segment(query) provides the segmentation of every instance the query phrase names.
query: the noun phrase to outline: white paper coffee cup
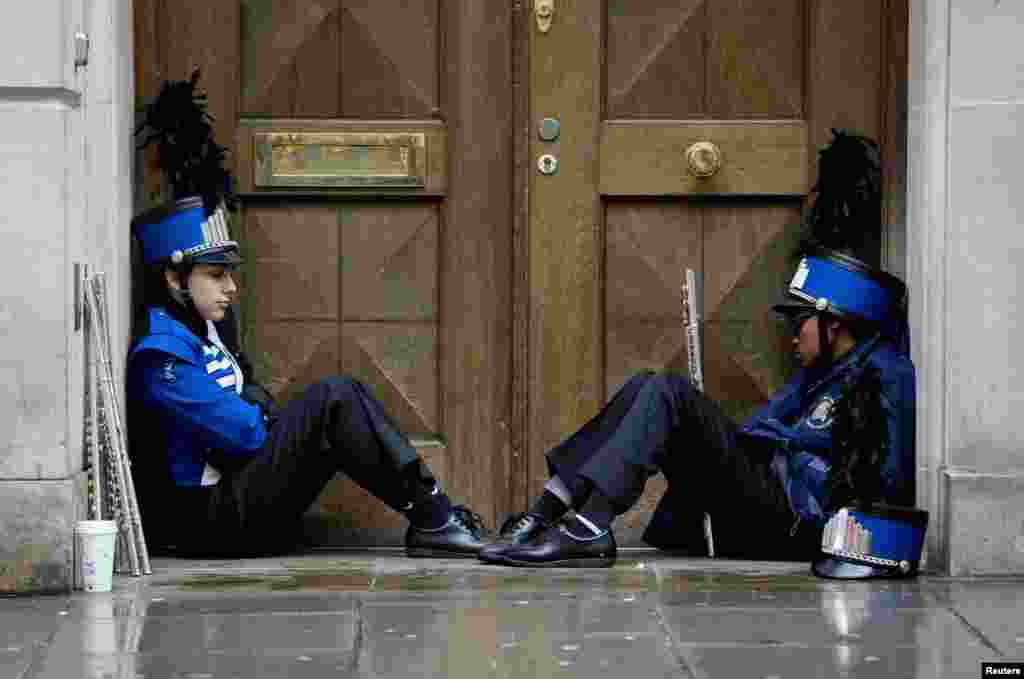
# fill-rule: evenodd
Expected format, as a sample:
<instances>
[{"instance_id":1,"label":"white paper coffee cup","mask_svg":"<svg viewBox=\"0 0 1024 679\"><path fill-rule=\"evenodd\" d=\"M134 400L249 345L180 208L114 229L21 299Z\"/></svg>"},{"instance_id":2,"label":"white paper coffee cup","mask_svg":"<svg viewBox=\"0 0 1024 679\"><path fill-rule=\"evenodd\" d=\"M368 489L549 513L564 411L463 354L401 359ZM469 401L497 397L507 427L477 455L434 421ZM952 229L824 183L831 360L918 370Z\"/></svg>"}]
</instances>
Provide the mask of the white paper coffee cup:
<instances>
[{"instance_id":1,"label":"white paper coffee cup","mask_svg":"<svg viewBox=\"0 0 1024 679\"><path fill-rule=\"evenodd\" d=\"M78 547L79 563L78 570L83 590L91 592L109 592L112 587L112 582L117 526L115 521L78 521L75 528L75 539Z\"/></svg>"}]
</instances>

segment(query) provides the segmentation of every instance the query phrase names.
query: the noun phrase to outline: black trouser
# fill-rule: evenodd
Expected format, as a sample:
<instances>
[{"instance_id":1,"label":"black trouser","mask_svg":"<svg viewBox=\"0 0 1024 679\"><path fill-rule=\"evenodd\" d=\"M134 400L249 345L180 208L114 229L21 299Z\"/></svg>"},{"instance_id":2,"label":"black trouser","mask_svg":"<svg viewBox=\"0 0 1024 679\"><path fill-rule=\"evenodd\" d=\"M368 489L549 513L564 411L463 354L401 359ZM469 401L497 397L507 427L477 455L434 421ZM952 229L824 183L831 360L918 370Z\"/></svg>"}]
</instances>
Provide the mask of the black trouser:
<instances>
[{"instance_id":1,"label":"black trouser","mask_svg":"<svg viewBox=\"0 0 1024 679\"><path fill-rule=\"evenodd\" d=\"M400 433L377 400L361 382L346 378L329 378L315 384L281 410L260 451L238 471L224 474L217 485L195 489L179 489L179 495L195 525L182 525L177 540L182 552L236 554L274 553L289 549L297 540L300 517L339 470L396 511L403 511L412 497L412 482L429 485L435 481L407 438Z\"/></svg>"},{"instance_id":2,"label":"black trouser","mask_svg":"<svg viewBox=\"0 0 1024 679\"><path fill-rule=\"evenodd\" d=\"M671 516L670 525L652 526L656 546L681 549L691 553L705 553L702 526L704 511L712 516L716 555L738 558L792 559L805 560L817 552L821 533L808 521L798 524L781 484L769 467L773 448L763 440L741 434L734 422L681 375L644 373L631 377L597 416L546 455L551 473L561 477L569 488L578 487L578 477L584 477L612 501L618 514L627 511L640 497L647 478L661 470L670 485L660 515Z\"/></svg>"}]
</instances>

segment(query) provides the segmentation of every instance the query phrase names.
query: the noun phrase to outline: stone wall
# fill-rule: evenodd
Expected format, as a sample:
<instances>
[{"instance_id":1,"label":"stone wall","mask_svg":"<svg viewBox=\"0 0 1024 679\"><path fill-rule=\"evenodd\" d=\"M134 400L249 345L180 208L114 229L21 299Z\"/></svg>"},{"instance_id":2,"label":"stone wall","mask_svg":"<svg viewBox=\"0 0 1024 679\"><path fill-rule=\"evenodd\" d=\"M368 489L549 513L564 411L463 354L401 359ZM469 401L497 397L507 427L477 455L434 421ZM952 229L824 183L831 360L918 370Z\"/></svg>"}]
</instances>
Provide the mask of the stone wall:
<instances>
[{"instance_id":1,"label":"stone wall","mask_svg":"<svg viewBox=\"0 0 1024 679\"><path fill-rule=\"evenodd\" d=\"M911 4L908 208L909 258L915 357L919 374L918 444L920 504L932 510L928 554L939 567L955 575L1024 573L1024 446L1020 443L1024 413L1024 310L1024 236L1019 219L1024 212L1024 133L1024 6L1000 0L914 0Z\"/></svg>"},{"instance_id":2,"label":"stone wall","mask_svg":"<svg viewBox=\"0 0 1024 679\"><path fill-rule=\"evenodd\" d=\"M73 522L81 516L83 332L74 325L74 264L105 271L110 279L112 324L118 373L122 372L127 329L128 266L126 233L130 217L131 3L115 0L40 0L21 6L17 20L0 23L0 154L5 168L0 190L0 250L5 256L0 272L0 592L67 590L71 584ZM75 34L80 31L90 36L89 64L75 67Z\"/></svg>"}]
</instances>

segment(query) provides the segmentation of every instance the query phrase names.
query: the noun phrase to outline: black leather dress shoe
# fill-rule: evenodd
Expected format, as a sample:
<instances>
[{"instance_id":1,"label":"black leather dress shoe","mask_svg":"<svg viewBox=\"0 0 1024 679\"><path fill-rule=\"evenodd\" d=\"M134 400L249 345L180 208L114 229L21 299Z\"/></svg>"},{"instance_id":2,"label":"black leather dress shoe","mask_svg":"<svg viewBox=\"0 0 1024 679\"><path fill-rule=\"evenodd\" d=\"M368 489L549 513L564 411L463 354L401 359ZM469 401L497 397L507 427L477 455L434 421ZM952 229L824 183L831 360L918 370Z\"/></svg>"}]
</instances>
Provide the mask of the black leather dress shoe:
<instances>
[{"instance_id":1,"label":"black leather dress shoe","mask_svg":"<svg viewBox=\"0 0 1024 679\"><path fill-rule=\"evenodd\" d=\"M456 557L475 558L483 546L482 536L483 528L481 517L460 504L452 507L447 523L438 528L430 529L416 527L410 524L405 537L406 554L411 557L446 558Z\"/></svg>"},{"instance_id":2,"label":"black leather dress shoe","mask_svg":"<svg viewBox=\"0 0 1024 679\"><path fill-rule=\"evenodd\" d=\"M480 559L488 563L514 566L537 567L611 567L616 560L617 548L612 532L607 530L598 536L573 534L563 521L549 527L540 534L524 543L507 545L500 549L481 551Z\"/></svg>"},{"instance_id":3,"label":"black leather dress shoe","mask_svg":"<svg viewBox=\"0 0 1024 679\"><path fill-rule=\"evenodd\" d=\"M481 558L489 554L495 554L504 550L509 546L522 544L537 536L550 526L538 515L524 512L512 515L505 521L495 539L480 550Z\"/></svg>"}]
</instances>

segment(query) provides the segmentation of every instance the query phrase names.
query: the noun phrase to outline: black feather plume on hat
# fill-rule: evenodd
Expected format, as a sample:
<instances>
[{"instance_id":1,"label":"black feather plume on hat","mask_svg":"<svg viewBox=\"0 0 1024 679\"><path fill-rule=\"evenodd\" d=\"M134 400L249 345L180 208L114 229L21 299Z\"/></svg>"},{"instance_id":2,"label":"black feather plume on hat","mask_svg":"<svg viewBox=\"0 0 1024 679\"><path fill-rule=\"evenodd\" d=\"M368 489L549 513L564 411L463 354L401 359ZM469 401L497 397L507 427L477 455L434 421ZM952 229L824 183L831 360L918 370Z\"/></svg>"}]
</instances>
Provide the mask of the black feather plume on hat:
<instances>
[{"instance_id":1,"label":"black feather plume on hat","mask_svg":"<svg viewBox=\"0 0 1024 679\"><path fill-rule=\"evenodd\" d=\"M215 142L213 136L212 119L207 110L207 95L197 90L200 71L196 69L189 80L164 82L157 97L144 108L145 118L135 132L136 136L145 133L140 149L156 143L159 159L157 164L171 188L175 199L190 195L201 195L209 215L223 202L228 209L235 210L239 201L233 191L230 172L224 167L226 149Z\"/></svg>"},{"instance_id":2,"label":"black feather plume on hat","mask_svg":"<svg viewBox=\"0 0 1024 679\"><path fill-rule=\"evenodd\" d=\"M821 247L839 251L856 256L862 253L868 235L879 233L881 224L881 178L878 143L870 138L841 130L833 129L833 140L818 152L818 179L810 191L816 196L803 224L799 256Z\"/></svg>"}]
</instances>

